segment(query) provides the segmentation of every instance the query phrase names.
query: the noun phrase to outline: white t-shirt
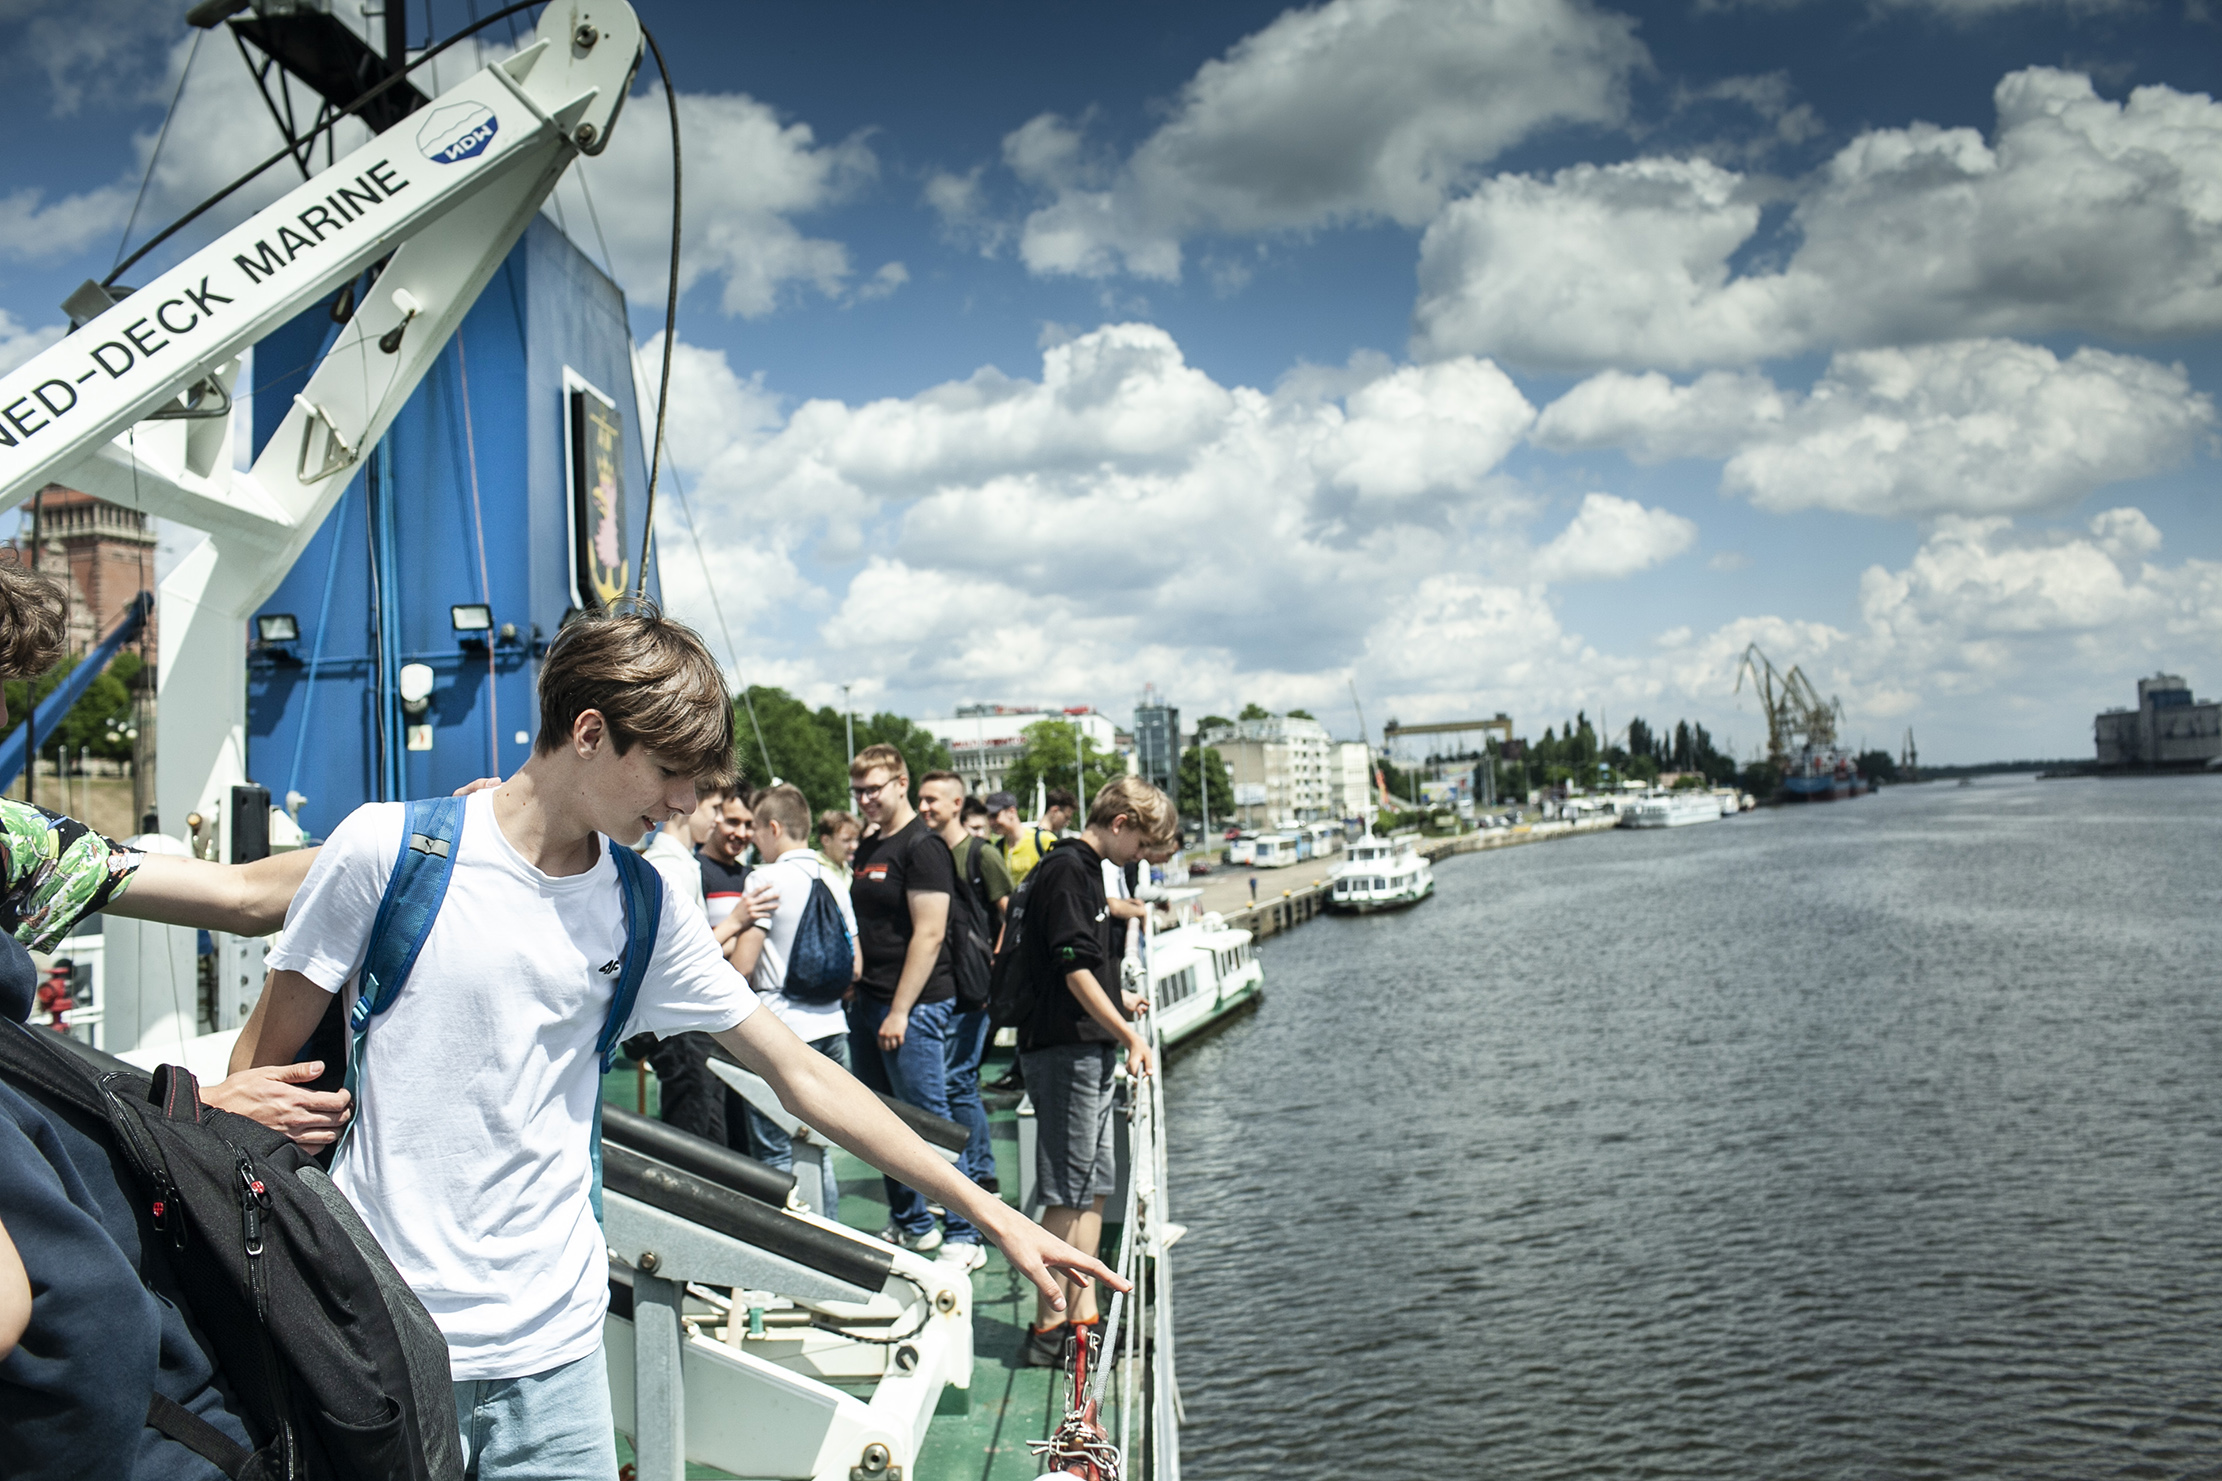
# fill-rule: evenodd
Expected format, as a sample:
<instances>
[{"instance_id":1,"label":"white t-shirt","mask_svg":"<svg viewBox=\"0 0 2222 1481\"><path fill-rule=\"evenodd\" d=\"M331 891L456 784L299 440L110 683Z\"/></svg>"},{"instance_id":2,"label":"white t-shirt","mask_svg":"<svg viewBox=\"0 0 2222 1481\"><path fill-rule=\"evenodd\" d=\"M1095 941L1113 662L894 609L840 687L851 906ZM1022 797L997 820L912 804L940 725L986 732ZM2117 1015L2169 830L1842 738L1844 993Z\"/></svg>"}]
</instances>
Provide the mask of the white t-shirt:
<instances>
[{"instance_id":1,"label":"white t-shirt","mask_svg":"<svg viewBox=\"0 0 2222 1481\"><path fill-rule=\"evenodd\" d=\"M823 878L839 909L853 953L858 929L849 893L827 863L808 848L795 848L751 872L751 883L772 882L777 888L780 904L769 920L761 955L748 981L778 1018L806 1042L847 1031L843 1003L818 1004L794 1002L778 991L785 978L787 962L815 879Z\"/></svg>"},{"instance_id":2,"label":"white t-shirt","mask_svg":"<svg viewBox=\"0 0 2222 1481\"><path fill-rule=\"evenodd\" d=\"M469 796L448 891L407 984L367 1031L355 1125L332 1173L446 1336L456 1379L512 1378L538 1373L597 1351L607 1299L606 1248L590 1207L590 1136L600 1073L594 1045L608 1014L625 937L620 885L604 839L593 870L554 878L531 866L500 832L490 790ZM268 966L301 973L328 991L353 990L380 900L402 842L403 804L359 807L332 832L296 896ZM728 1030L752 1012L756 1000L718 950L702 913L667 887L654 954L624 1033Z\"/></svg>"},{"instance_id":3,"label":"white t-shirt","mask_svg":"<svg viewBox=\"0 0 2222 1481\"><path fill-rule=\"evenodd\" d=\"M653 865L664 878L667 891L676 891L682 900L699 913L706 913L700 864L692 849L659 827L641 855Z\"/></svg>"}]
</instances>

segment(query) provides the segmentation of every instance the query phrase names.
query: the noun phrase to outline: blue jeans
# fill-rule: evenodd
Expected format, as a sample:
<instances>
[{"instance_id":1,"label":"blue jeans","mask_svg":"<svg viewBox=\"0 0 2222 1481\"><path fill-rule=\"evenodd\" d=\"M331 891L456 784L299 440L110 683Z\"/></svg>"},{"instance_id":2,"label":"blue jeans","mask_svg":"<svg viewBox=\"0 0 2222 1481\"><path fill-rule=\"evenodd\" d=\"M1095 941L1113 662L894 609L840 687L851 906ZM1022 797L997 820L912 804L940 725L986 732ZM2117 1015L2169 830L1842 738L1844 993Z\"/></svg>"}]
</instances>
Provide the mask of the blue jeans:
<instances>
[{"instance_id":1,"label":"blue jeans","mask_svg":"<svg viewBox=\"0 0 2222 1481\"><path fill-rule=\"evenodd\" d=\"M614 1481L617 1471L612 1414L604 1355L599 1348L589 1355L542 1373L518 1378L454 1381L453 1392L467 1481Z\"/></svg>"},{"instance_id":2,"label":"blue jeans","mask_svg":"<svg viewBox=\"0 0 2222 1481\"><path fill-rule=\"evenodd\" d=\"M911 1008L903 1045L894 1052L881 1051L876 1035L891 1006L860 994L850 1006L850 1045L856 1077L870 1087L906 1103L945 1118L950 1116L948 1085L949 1044L957 1015L954 1002L920 1003ZM922 1195L891 1178L885 1180L892 1222L905 1234L919 1236L932 1229L934 1220ZM952 1209L944 1217L944 1237L951 1243L981 1243L982 1235Z\"/></svg>"},{"instance_id":3,"label":"blue jeans","mask_svg":"<svg viewBox=\"0 0 2222 1481\"><path fill-rule=\"evenodd\" d=\"M747 1106L747 1122L753 1144L753 1155L768 1165L786 1171L794 1166L791 1137L773 1121L752 1106ZM840 1193L831 1148L827 1146L823 1162L823 1201L812 1200L824 1216L838 1222ZM850 1066L850 1044L846 1034L836 1033L809 1041L809 1046L845 1068Z\"/></svg>"},{"instance_id":4,"label":"blue jeans","mask_svg":"<svg viewBox=\"0 0 2222 1481\"><path fill-rule=\"evenodd\" d=\"M980 1069L991 1031L985 1009L957 1014L947 1046L947 1096L950 1118L967 1127L971 1137L958 1163L959 1170L976 1183L996 1175L990 1127L979 1090Z\"/></svg>"}]
</instances>

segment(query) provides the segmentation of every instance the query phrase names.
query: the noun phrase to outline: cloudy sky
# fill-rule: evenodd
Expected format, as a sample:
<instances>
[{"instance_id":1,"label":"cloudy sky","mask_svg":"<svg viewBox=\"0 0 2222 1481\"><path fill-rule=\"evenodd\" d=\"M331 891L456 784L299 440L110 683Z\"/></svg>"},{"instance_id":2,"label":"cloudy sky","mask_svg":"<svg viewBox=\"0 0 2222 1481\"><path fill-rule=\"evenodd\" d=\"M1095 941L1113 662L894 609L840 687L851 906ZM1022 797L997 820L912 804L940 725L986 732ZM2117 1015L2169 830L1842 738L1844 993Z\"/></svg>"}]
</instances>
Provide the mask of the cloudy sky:
<instances>
[{"instance_id":1,"label":"cloudy sky","mask_svg":"<svg viewBox=\"0 0 2222 1481\"><path fill-rule=\"evenodd\" d=\"M1689 0L1621 7L1567 0L1335 0L1319 6L636 2L678 70L689 208L671 443L700 529L666 506L665 590L754 681L931 715L968 700L1088 702L1122 714L1148 681L1191 712L1304 705L1353 734L1352 680L1374 725L1508 711L1530 735L1569 713L1700 719L1748 752L1763 735L1735 662L1751 641L1843 698L1853 738L1894 749L1909 725L1932 761L2086 754L2091 714L2161 667L2222 693L2222 514L2213 498L2222 371L2222 109L2208 95L2222 24L2204 0ZM221 35L193 56L177 2L0 0L0 112L16 145L0 174L0 366L51 339L67 289L106 270L137 204L139 236L272 144L242 66ZM644 353L660 335L669 167L659 99L646 83L607 154L567 180L553 210L632 295ZM474 7L440 0L428 21L442 35ZM182 75L175 137L145 170Z\"/></svg>"}]
</instances>

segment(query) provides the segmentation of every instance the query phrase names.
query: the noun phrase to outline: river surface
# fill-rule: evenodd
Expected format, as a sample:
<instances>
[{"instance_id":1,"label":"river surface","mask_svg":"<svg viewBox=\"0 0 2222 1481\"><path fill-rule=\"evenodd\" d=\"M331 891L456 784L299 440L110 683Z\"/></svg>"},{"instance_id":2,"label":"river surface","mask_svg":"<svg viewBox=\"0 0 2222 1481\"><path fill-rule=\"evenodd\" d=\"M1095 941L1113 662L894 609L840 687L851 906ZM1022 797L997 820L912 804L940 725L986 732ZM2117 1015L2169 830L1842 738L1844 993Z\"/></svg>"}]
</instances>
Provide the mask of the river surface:
<instances>
[{"instance_id":1,"label":"river surface","mask_svg":"<svg viewBox=\"0 0 2222 1481\"><path fill-rule=\"evenodd\" d=\"M1191 1227L1175 1259L1186 1473L1195 1478L1809 1478L2222 1476L2222 777L2137 780L1978 779L1668 831L1615 833L1445 860L1434 899L1403 915L1317 921L1261 945L1268 994L1260 1013L1174 1061L1169 1078L1173 1215Z\"/></svg>"}]
</instances>

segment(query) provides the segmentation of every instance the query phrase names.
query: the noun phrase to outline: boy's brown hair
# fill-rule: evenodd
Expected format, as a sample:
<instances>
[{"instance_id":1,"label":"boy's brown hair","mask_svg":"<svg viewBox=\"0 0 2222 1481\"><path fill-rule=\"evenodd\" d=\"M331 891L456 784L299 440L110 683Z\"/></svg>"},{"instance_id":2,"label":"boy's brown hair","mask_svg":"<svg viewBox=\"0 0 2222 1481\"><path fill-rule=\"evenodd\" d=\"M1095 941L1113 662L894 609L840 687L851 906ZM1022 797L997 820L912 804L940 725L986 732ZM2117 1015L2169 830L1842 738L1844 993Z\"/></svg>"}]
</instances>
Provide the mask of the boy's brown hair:
<instances>
[{"instance_id":1,"label":"boy's brown hair","mask_svg":"<svg viewBox=\"0 0 2222 1481\"><path fill-rule=\"evenodd\" d=\"M58 661L64 652L69 602L61 584L41 573L21 567L19 553L11 552L0 560L0 678L33 679L43 674Z\"/></svg>"},{"instance_id":2,"label":"boy's brown hair","mask_svg":"<svg viewBox=\"0 0 2222 1481\"><path fill-rule=\"evenodd\" d=\"M875 768L883 768L892 775L908 776L907 764L901 752L894 746L883 743L875 743L866 747L857 753L848 766L852 781L862 777Z\"/></svg>"},{"instance_id":3,"label":"boy's brown hair","mask_svg":"<svg viewBox=\"0 0 2222 1481\"><path fill-rule=\"evenodd\" d=\"M815 830L816 837L820 842L845 830L853 831L861 835L863 824L855 815L841 810L828 810L820 814Z\"/></svg>"},{"instance_id":4,"label":"boy's brown hair","mask_svg":"<svg viewBox=\"0 0 2222 1481\"><path fill-rule=\"evenodd\" d=\"M929 783L947 782L956 784L961 797L965 790L965 784L963 778L953 771L945 770L934 770L921 777L918 784L921 788Z\"/></svg>"},{"instance_id":5,"label":"boy's brown hair","mask_svg":"<svg viewBox=\"0 0 2222 1481\"><path fill-rule=\"evenodd\" d=\"M785 839L795 843L808 844L812 819L809 803L800 790L790 784L780 784L759 790L749 802L756 826L760 828L768 822L777 822Z\"/></svg>"},{"instance_id":6,"label":"boy's brown hair","mask_svg":"<svg viewBox=\"0 0 2222 1481\"><path fill-rule=\"evenodd\" d=\"M647 746L668 764L712 787L732 782L734 729L730 699L718 667L697 633L664 617L650 604L642 603L628 611L582 613L562 627L543 662L539 682L541 713L536 753L551 753L567 742L578 716L592 709L602 715L618 755L627 754L635 743Z\"/></svg>"},{"instance_id":7,"label":"boy's brown hair","mask_svg":"<svg viewBox=\"0 0 2222 1481\"><path fill-rule=\"evenodd\" d=\"M1109 828L1117 817L1124 814L1136 828L1153 840L1165 838L1176 826L1170 801L1160 789L1139 777L1127 776L1110 781L1096 794L1087 821L1090 826Z\"/></svg>"}]
</instances>

